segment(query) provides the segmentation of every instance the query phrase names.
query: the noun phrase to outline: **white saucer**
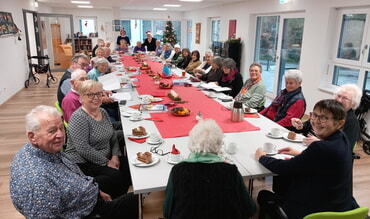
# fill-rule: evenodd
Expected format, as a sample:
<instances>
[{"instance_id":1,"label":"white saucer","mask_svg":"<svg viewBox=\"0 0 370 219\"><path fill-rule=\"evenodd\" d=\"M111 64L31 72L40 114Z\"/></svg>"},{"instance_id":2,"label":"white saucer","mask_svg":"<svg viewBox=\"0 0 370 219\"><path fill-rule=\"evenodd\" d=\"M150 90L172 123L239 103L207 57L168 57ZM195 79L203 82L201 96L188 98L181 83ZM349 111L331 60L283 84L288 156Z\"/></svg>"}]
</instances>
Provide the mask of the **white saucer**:
<instances>
[{"instance_id":1,"label":"white saucer","mask_svg":"<svg viewBox=\"0 0 370 219\"><path fill-rule=\"evenodd\" d=\"M135 139L139 139L148 138L149 136L149 134L146 135L142 136L140 136L128 135L127 137Z\"/></svg>"},{"instance_id":2,"label":"white saucer","mask_svg":"<svg viewBox=\"0 0 370 219\"><path fill-rule=\"evenodd\" d=\"M287 132L285 133L283 133L282 136L285 140L293 142L297 142L298 143L303 142L303 138L304 138L306 137L300 134L296 134L296 138L293 140L288 138L288 134L290 133Z\"/></svg>"},{"instance_id":3,"label":"white saucer","mask_svg":"<svg viewBox=\"0 0 370 219\"><path fill-rule=\"evenodd\" d=\"M152 102L159 102L163 100L163 99L158 97L155 97L148 99Z\"/></svg>"},{"instance_id":4,"label":"white saucer","mask_svg":"<svg viewBox=\"0 0 370 219\"><path fill-rule=\"evenodd\" d=\"M259 112L257 110L253 108L250 108L250 112L247 112L246 109L248 108L244 108L244 113L250 113L251 114Z\"/></svg>"},{"instance_id":5,"label":"white saucer","mask_svg":"<svg viewBox=\"0 0 370 219\"><path fill-rule=\"evenodd\" d=\"M129 120L134 122L143 120L143 118L142 117L135 119L131 117L130 118Z\"/></svg>"},{"instance_id":6,"label":"white saucer","mask_svg":"<svg viewBox=\"0 0 370 219\"><path fill-rule=\"evenodd\" d=\"M133 157L131 160L131 162L134 166L139 167L147 167L152 166L156 164L160 161L159 157L155 155L152 152L152 162L148 164L142 162L138 160L137 161L137 156Z\"/></svg>"},{"instance_id":7,"label":"white saucer","mask_svg":"<svg viewBox=\"0 0 370 219\"><path fill-rule=\"evenodd\" d=\"M148 144L155 145L162 143L164 140L162 139L156 142L152 142L148 137L146 141Z\"/></svg>"},{"instance_id":8,"label":"white saucer","mask_svg":"<svg viewBox=\"0 0 370 219\"><path fill-rule=\"evenodd\" d=\"M279 152L276 150L273 151L268 153L266 151L266 154L270 156L273 155L277 154Z\"/></svg>"},{"instance_id":9,"label":"white saucer","mask_svg":"<svg viewBox=\"0 0 370 219\"><path fill-rule=\"evenodd\" d=\"M167 159L167 162L174 165L177 164L182 160L183 160L183 158L181 154L180 157L180 161L173 161L171 160L169 154L166 159Z\"/></svg>"},{"instance_id":10,"label":"white saucer","mask_svg":"<svg viewBox=\"0 0 370 219\"><path fill-rule=\"evenodd\" d=\"M268 133L265 135L271 138L279 139L283 137L280 133L278 136L271 135L270 131L269 133Z\"/></svg>"},{"instance_id":11,"label":"white saucer","mask_svg":"<svg viewBox=\"0 0 370 219\"><path fill-rule=\"evenodd\" d=\"M139 98L141 99L146 98L150 99L154 97L152 95L144 94L145 95L140 95Z\"/></svg>"}]
</instances>

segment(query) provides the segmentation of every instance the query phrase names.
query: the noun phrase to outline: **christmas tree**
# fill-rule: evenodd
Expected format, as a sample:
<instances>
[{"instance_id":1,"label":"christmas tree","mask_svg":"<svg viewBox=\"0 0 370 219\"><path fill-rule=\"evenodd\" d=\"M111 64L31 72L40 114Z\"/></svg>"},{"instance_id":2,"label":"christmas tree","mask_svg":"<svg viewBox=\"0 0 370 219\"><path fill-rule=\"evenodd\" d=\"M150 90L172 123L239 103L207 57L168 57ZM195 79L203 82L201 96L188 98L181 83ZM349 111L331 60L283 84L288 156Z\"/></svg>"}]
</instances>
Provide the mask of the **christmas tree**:
<instances>
[{"instance_id":1,"label":"christmas tree","mask_svg":"<svg viewBox=\"0 0 370 219\"><path fill-rule=\"evenodd\" d=\"M166 28L164 32L163 39L163 43L170 43L173 47L177 42L177 38L174 29L172 25L172 23L170 19L170 16L168 16L168 22L167 20Z\"/></svg>"}]
</instances>

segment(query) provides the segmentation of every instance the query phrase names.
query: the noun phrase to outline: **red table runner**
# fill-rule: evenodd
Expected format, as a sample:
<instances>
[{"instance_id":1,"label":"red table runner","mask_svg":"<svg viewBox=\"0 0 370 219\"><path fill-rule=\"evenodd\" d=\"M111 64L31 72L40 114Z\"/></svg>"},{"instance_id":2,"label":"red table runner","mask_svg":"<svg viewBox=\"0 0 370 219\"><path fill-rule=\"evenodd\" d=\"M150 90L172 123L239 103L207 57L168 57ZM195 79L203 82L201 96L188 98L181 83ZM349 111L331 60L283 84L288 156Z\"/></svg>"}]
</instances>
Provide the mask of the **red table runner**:
<instances>
[{"instance_id":1,"label":"red table runner","mask_svg":"<svg viewBox=\"0 0 370 219\"><path fill-rule=\"evenodd\" d=\"M260 128L253 125L246 121L238 122L231 122L231 112L219 103L216 101L208 97L201 91L194 87L175 86L172 88L181 98L181 99L189 102L176 105L179 106L186 107L192 111L189 116L176 116L171 114L170 112L166 113L150 113L151 116L163 120L163 122L155 122L156 126L163 138L168 138L188 136L190 131L197 122L195 117L198 112L202 113L204 119L210 118L215 120L222 129L224 133L239 132L260 130ZM139 79L137 90L139 95L148 94L159 94L167 93L171 90L164 89L160 89L158 85L154 83L151 77L144 73L144 69L141 75L134 76ZM161 64L156 62L148 61L147 62L153 71L161 73L163 68ZM140 66L130 57L126 57L124 61L126 66ZM162 79L161 81L165 83L172 83L173 78L180 78L175 75L172 79ZM169 98L164 95L163 101L158 103L163 103L174 102Z\"/></svg>"}]
</instances>

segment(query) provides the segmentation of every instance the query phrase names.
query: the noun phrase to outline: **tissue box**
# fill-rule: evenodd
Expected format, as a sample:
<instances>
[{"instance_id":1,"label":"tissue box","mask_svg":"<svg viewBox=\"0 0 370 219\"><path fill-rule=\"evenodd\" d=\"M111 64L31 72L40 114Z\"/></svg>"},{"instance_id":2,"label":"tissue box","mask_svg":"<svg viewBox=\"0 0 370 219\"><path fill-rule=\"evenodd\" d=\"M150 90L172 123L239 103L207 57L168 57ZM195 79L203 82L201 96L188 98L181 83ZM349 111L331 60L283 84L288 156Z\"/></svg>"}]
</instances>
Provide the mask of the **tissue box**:
<instances>
[{"instance_id":1,"label":"tissue box","mask_svg":"<svg viewBox=\"0 0 370 219\"><path fill-rule=\"evenodd\" d=\"M173 80L173 85L183 85L181 86L188 84L188 81L185 79L177 79Z\"/></svg>"}]
</instances>

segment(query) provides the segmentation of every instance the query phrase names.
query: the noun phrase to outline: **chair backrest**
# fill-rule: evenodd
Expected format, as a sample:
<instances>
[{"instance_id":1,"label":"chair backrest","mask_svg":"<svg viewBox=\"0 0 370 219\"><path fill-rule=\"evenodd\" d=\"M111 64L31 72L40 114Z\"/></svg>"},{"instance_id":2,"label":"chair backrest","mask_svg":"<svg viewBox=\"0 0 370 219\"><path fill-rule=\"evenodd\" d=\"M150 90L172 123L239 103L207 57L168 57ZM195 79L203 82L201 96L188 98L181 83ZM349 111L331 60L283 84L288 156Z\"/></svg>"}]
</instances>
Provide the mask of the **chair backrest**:
<instances>
[{"instance_id":1,"label":"chair backrest","mask_svg":"<svg viewBox=\"0 0 370 219\"><path fill-rule=\"evenodd\" d=\"M63 118L63 111L60 105L58 99L54 104L59 113L61 113L63 121L65 128L69 127L68 126L68 124Z\"/></svg>"},{"instance_id":2,"label":"chair backrest","mask_svg":"<svg viewBox=\"0 0 370 219\"><path fill-rule=\"evenodd\" d=\"M367 207L360 207L355 209L343 212L325 212L313 213L306 216L302 219L365 219L369 211L369 208Z\"/></svg>"}]
</instances>

